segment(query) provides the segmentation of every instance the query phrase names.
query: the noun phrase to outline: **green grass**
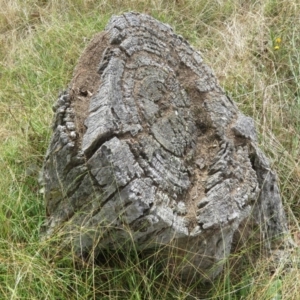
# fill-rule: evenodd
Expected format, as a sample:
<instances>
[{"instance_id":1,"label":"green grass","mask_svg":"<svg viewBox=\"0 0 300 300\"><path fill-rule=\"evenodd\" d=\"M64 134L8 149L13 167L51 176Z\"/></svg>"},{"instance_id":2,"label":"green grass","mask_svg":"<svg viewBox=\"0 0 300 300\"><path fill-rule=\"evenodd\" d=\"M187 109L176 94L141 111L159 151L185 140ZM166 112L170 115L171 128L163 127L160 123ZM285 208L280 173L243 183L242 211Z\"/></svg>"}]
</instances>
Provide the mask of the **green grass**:
<instances>
[{"instance_id":1,"label":"green grass","mask_svg":"<svg viewBox=\"0 0 300 300\"><path fill-rule=\"evenodd\" d=\"M209 286L199 284L183 285L175 273L162 272L153 261L141 258L135 253L121 257L112 257L106 265L81 265L72 254L61 249L55 240L41 241L40 235L45 213L43 200L37 178L49 140L53 106L59 92L67 86L77 61L84 48L95 33L102 31L111 15L133 10L150 14L156 18L173 26L177 32L189 40L195 48L201 51L205 60L214 70L221 84L237 103L241 110L255 119L259 134L261 146L271 159L273 168L277 171L285 208L292 233L299 234L300 171L299 160L300 116L300 4L295 0L238 1L178 0L69 0L65 1L53 0L0 0L0 190L0 299L197 299L192 295L204 295L209 299L299 299L300 271L296 268L285 274L280 266L270 275L269 262L262 254L261 245L253 242L252 247L243 247L226 262L223 274Z\"/></svg>"}]
</instances>

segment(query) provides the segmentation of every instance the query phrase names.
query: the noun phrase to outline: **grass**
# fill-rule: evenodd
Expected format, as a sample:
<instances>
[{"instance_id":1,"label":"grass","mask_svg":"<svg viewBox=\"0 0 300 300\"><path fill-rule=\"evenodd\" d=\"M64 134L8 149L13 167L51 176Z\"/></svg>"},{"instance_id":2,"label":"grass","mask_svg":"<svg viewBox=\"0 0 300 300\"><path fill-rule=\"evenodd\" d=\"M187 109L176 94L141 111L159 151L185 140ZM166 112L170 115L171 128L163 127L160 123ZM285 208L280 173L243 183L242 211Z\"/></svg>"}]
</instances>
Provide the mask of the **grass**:
<instances>
[{"instance_id":1,"label":"grass","mask_svg":"<svg viewBox=\"0 0 300 300\"><path fill-rule=\"evenodd\" d=\"M133 10L150 14L156 18L173 26L177 32L189 40L195 48L201 51L205 60L214 70L221 84L237 103L241 110L255 119L259 134L260 145L271 159L273 168L277 171L285 209L287 213L290 229L296 238L299 233L300 205L300 168L299 164L300 118L300 4L295 0L268 0L264 1L214 0L65 0L0 0L0 170L0 299L196 299L196 295L212 299L298 299L300 272L294 265L290 273L284 273L281 265L270 274L269 269L270 263L262 254L261 245L253 242L252 247L243 247L229 258L222 275L210 286L180 284L176 274L167 274L156 268L155 264L134 254L121 257L111 257L109 265L89 265L78 267L78 263L72 253L60 251L55 240L41 241L39 235L45 213L37 178L50 137L51 109L59 92L67 86L78 58L91 37L104 28L111 15ZM300 257L294 256L295 264Z\"/></svg>"}]
</instances>

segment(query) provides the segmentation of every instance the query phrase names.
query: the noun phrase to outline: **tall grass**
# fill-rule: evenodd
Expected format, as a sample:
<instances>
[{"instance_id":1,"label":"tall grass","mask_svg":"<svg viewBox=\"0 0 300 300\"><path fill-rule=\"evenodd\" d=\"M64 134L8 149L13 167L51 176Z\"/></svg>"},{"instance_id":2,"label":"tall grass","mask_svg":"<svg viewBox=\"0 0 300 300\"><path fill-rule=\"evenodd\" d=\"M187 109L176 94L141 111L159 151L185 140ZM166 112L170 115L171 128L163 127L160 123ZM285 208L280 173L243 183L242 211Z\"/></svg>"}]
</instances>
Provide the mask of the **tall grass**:
<instances>
[{"instance_id":1,"label":"tall grass","mask_svg":"<svg viewBox=\"0 0 300 300\"><path fill-rule=\"evenodd\" d=\"M243 247L226 262L223 274L213 283L208 286L199 284L183 285L175 274L157 269L153 261L131 254L109 258L110 264L88 265L80 266L73 254L54 247L55 241L41 241L39 235L45 213L37 178L49 140L52 115L51 108L59 92L67 86L79 56L91 37L103 29L111 15L133 10L150 14L156 18L173 26L177 32L189 40L195 48L201 51L205 60L214 70L221 84L237 103L241 110L255 119L260 136L260 144L270 158L278 176L291 231L299 243L300 193L299 139L300 134L300 4L295 0L272 0L260 1L226 0L92 0L0 0L0 190L0 299L196 299L202 296L211 299L299 299L300 272L296 267L299 256L295 255L290 272L284 272L282 265L270 272L270 262L260 255L261 245L253 243L251 247Z\"/></svg>"}]
</instances>

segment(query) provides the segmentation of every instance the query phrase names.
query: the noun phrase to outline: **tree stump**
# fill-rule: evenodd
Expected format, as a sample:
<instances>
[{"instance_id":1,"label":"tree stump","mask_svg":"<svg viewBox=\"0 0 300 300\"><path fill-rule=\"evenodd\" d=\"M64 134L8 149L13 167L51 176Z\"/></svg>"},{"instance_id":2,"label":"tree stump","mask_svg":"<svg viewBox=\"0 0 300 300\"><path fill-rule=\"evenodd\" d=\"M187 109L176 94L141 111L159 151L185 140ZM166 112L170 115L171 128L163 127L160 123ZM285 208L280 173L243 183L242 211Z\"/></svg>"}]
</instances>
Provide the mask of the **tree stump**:
<instances>
[{"instance_id":1,"label":"tree stump","mask_svg":"<svg viewBox=\"0 0 300 300\"><path fill-rule=\"evenodd\" d=\"M254 222L260 226L266 246L272 248L272 241L288 231L276 178L265 155L258 148L254 121L241 113L219 85L211 69L203 63L201 55L191 47L185 39L175 34L171 27L143 14L128 13L111 18L104 32L95 36L81 56L68 89L60 95L54 108L55 114L52 137L45 159L43 173L47 217L46 234L51 236L59 226L72 238L77 255L85 258L104 249L111 251L123 250L127 240L132 240L139 252L162 248L172 245L184 259L180 272L185 279L198 268L205 278L214 278L222 269L222 264L230 253L235 235L247 225Z\"/></svg>"}]
</instances>

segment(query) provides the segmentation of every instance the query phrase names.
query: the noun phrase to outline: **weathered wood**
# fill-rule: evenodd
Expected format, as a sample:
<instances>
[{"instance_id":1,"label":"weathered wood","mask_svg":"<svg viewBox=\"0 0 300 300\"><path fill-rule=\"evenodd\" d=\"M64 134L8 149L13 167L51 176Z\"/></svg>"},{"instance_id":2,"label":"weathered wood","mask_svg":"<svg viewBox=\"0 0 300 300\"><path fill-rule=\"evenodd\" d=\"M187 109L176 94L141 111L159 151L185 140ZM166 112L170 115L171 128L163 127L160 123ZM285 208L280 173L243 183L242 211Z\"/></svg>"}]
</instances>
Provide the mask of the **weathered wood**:
<instances>
[{"instance_id":1,"label":"weathered wood","mask_svg":"<svg viewBox=\"0 0 300 300\"><path fill-rule=\"evenodd\" d=\"M55 229L64 224L65 232L69 231L77 253L84 257L93 252L98 253L100 249L119 250L128 239L132 239L141 251L173 243L188 262L182 266L183 278L196 268L209 277L215 277L222 269L222 261L229 255L234 236L247 222L260 224L267 247L272 247L271 241L287 232L287 227L276 178L265 155L258 149L253 119L243 115L218 84L210 68L204 64L200 55L182 37L175 34L170 26L161 23L149 16L135 13L127 13L121 16L112 17L104 32L94 38L81 57L69 87L59 98L55 108L55 119L52 138L45 160L43 172L48 219L47 234L51 235Z\"/></svg>"}]
</instances>

